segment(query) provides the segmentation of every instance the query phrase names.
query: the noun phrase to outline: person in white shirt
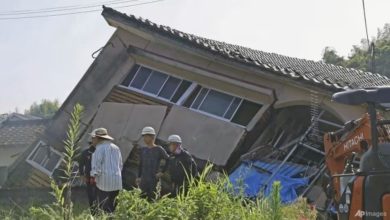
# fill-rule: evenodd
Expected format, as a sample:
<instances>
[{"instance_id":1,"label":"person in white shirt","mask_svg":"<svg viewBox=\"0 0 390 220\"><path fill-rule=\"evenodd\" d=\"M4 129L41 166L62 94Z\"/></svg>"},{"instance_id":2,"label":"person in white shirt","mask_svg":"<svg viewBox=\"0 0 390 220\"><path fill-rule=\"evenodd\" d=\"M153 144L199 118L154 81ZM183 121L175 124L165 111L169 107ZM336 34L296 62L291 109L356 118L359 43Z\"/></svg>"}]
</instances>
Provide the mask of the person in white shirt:
<instances>
[{"instance_id":1,"label":"person in white shirt","mask_svg":"<svg viewBox=\"0 0 390 220\"><path fill-rule=\"evenodd\" d=\"M108 135L107 129L103 128L97 128L90 134L92 137L92 144L97 147L95 151L92 155L92 161L91 176L95 179L97 190L97 197L100 210L101 208L105 213L110 213L114 212L115 208L116 201L115 200L119 192L122 188L122 176L121 174L123 166L121 152L118 146L112 143L113 139L112 137Z\"/></svg>"}]
</instances>

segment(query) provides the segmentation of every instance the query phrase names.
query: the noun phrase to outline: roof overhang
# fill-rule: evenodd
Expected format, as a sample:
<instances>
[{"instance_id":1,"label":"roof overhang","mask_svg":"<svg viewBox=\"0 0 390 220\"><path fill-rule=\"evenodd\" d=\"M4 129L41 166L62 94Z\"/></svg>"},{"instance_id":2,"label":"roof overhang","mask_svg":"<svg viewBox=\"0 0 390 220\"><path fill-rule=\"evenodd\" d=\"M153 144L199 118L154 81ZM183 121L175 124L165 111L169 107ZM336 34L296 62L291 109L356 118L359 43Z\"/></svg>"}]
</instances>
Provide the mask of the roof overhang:
<instances>
[{"instance_id":1,"label":"roof overhang","mask_svg":"<svg viewBox=\"0 0 390 220\"><path fill-rule=\"evenodd\" d=\"M329 85L325 85L320 82L316 82L309 84L303 80L297 80L298 76L294 78L290 73L281 70L276 71L275 67L265 68L260 68L249 63L240 62L234 59L230 59L215 53L214 54L200 48L193 47L187 44L150 30L142 25L136 23L129 20L129 18L136 19L133 15L128 16L112 9L104 7L102 15L110 26L122 29L152 42L158 42L175 48L196 56L200 56L239 70L243 70L260 75L262 77L275 81L289 84L308 91L314 90L326 95L329 96L335 92L343 90L342 88L338 88ZM152 25L157 25L147 20L143 20L144 22L148 22Z\"/></svg>"}]
</instances>

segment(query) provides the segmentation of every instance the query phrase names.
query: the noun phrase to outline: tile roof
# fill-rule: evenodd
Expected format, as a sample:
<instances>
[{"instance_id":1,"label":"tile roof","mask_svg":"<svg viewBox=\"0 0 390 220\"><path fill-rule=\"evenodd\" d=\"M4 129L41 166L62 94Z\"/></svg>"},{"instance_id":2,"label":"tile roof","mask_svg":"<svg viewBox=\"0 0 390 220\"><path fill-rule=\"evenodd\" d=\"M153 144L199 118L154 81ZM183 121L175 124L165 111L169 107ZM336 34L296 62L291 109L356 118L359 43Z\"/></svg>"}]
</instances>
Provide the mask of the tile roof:
<instances>
[{"instance_id":1,"label":"tile roof","mask_svg":"<svg viewBox=\"0 0 390 220\"><path fill-rule=\"evenodd\" d=\"M285 56L273 53L270 53L224 42L213 40L182 32L169 27L157 24L145 19L121 13L111 8L103 6L102 16L106 17L114 17L118 18L134 27L161 35L185 44L193 48L201 49L212 54L221 56L230 60L271 72L279 76L288 78L324 88L328 90L337 90L390 85L390 79L385 76L359 70L337 66L330 64Z\"/></svg>"},{"instance_id":2,"label":"tile roof","mask_svg":"<svg viewBox=\"0 0 390 220\"><path fill-rule=\"evenodd\" d=\"M33 120L42 119L42 118L35 116L31 115L27 115L14 112L15 113L5 114L1 115L3 116L5 120L12 121L30 120Z\"/></svg>"},{"instance_id":3,"label":"tile roof","mask_svg":"<svg viewBox=\"0 0 390 220\"><path fill-rule=\"evenodd\" d=\"M12 121L7 121L3 122L0 126L0 147L3 146L28 146L33 143L36 139L39 133L42 133L44 130L48 121L42 119L40 120L34 120Z\"/></svg>"}]
</instances>

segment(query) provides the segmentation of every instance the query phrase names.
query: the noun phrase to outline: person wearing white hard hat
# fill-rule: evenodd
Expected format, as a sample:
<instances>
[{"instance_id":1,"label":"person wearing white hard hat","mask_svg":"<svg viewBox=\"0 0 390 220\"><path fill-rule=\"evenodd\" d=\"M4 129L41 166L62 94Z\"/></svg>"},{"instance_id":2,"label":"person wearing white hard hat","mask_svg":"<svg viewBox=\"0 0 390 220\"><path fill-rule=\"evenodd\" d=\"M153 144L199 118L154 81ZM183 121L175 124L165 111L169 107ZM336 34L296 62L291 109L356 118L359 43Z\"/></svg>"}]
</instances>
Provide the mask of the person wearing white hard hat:
<instances>
[{"instance_id":1,"label":"person wearing white hard hat","mask_svg":"<svg viewBox=\"0 0 390 220\"><path fill-rule=\"evenodd\" d=\"M121 152L118 146L117 146L111 142L115 139L108 135L107 129L103 128L97 128L90 134L92 138L92 145L96 146L96 150L92 155L92 167L90 173L91 177L95 179L97 190L97 197L99 208L105 212L110 213L114 212L116 203L115 200L119 192L122 188L122 176L121 174L123 166Z\"/></svg>"},{"instance_id":2,"label":"person wearing white hard hat","mask_svg":"<svg viewBox=\"0 0 390 220\"><path fill-rule=\"evenodd\" d=\"M163 174L165 168L161 169L160 164L162 160L167 160L169 156L163 147L155 144L156 132L152 127L144 127L142 132L143 139L146 146L140 148L140 163L139 168L138 177L136 181L142 191L142 195L150 201L156 198L156 191L157 184L159 180Z\"/></svg>"},{"instance_id":3,"label":"person wearing white hard hat","mask_svg":"<svg viewBox=\"0 0 390 220\"><path fill-rule=\"evenodd\" d=\"M168 164L168 171L171 178L173 191L172 194L174 196L183 189L185 193L188 189L189 179L198 175L197 166L191 154L182 147L182 140L179 135L173 134L168 137L169 149L172 155L169 159Z\"/></svg>"}]
</instances>

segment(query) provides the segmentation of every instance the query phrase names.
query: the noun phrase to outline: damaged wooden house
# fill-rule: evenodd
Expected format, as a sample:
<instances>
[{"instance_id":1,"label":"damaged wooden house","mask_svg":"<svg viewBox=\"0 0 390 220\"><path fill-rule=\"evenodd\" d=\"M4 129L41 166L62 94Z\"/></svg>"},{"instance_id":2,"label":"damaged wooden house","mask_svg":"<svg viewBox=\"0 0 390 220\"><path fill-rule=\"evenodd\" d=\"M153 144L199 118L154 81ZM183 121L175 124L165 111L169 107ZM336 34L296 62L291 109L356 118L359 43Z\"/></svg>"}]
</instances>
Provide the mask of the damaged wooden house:
<instances>
[{"instance_id":1,"label":"damaged wooden house","mask_svg":"<svg viewBox=\"0 0 390 220\"><path fill-rule=\"evenodd\" d=\"M23 187L48 185L49 177L60 163L62 149L70 113L77 102L86 107L83 119L83 134L87 134L94 128L102 126L108 128L120 147L125 161L124 180L126 186L130 186L135 178L136 156L133 144L140 141L140 131L145 126L153 126L158 132L158 141L163 144L170 134L178 134L183 138L185 147L197 158L201 166L208 160L223 170L231 172L245 163L257 162L258 169L268 172L269 179L261 184L266 185L279 173L283 173L290 178L306 178L305 187L315 183L324 169L324 153L321 139L324 132L338 129L347 121L361 116L366 110L364 106L348 106L331 102L331 95L335 92L349 89L385 85L390 85L390 79L382 75L301 59L265 52L201 37L179 31L153 22L104 7L102 14L107 23L116 29L114 33L51 121L44 133L18 160L8 175L7 187ZM85 147L88 136L84 135L82 139Z\"/></svg>"},{"instance_id":2,"label":"damaged wooden house","mask_svg":"<svg viewBox=\"0 0 390 220\"><path fill-rule=\"evenodd\" d=\"M22 154L29 148L31 144L35 143L39 136L44 130L49 121L48 120L33 116L19 114L17 113L12 113L10 114L2 115L3 117L0 116L0 181L0 188L4 185L8 175L8 170L12 170L14 165L19 164L16 162L19 157Z\"/></svg>"}]
</instances>

